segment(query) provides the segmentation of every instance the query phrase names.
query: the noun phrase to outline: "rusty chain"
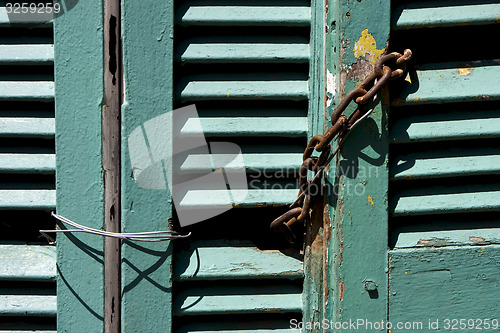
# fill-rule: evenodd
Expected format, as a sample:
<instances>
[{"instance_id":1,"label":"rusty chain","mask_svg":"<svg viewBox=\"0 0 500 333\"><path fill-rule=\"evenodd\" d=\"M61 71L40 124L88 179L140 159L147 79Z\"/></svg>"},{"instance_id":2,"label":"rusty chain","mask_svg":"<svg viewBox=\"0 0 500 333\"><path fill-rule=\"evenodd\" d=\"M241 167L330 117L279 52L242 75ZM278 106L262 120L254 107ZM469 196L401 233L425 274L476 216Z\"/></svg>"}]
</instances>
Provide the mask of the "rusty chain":
<instances>
[{"instance_id":1,"label":"rusty chain","mask_svg":"<svg viewBox=\"0 0 500 333\"><path fill-rule=\"evenodd\" d=\"M410 49L406 49L403 54L393 52L379 58L375 64L372 72L354 89L349 92L335 109L331 117L331 125L323 135L316 135L311 138L303 154L303 162L299 170L299 194L295 202L290 205L290 210L277 218L270 225L271 229L277 232L281 232L289 242L294 243L296 237L290 227L298 221L303 222L310 218L310 211L313 204L321 195L321 179L323 171L340 149L343 143L354 127L367 118L373 109L368 110L368 103L374 99L379 91L391 80L406 77L406 64L411 59L412 53ZM353 100L358 105L355 111L348 117L344 115L344 111ZM330 154L332 147L331 143L336 137L339 141L335 150ZM307 179L308 171L312 171L316 174L311 181ZM320 153L319 157L312 156L314 151Z\"/></svg>"}]
</instances>

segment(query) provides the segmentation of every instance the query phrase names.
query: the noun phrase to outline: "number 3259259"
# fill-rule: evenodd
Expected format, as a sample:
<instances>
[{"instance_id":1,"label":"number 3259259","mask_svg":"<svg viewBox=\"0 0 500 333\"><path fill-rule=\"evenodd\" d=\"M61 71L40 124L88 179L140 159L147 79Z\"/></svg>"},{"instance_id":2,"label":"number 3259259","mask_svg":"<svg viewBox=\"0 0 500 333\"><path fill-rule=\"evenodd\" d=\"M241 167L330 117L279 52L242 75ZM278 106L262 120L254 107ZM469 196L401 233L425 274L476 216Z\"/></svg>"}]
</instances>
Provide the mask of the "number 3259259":
<instances>
[{"instance_id":1,"label":"number 3259259","mask_svg":"<svg viewBox=\"0 0 500 333\"><path fill-rule=\"evenodd\" d=\"M51 14L53 13L58 14L61 10L61 5L58 3L47 2L49 3L6 3L5 7L8 14Z\"/></svg>"}]
</instances>

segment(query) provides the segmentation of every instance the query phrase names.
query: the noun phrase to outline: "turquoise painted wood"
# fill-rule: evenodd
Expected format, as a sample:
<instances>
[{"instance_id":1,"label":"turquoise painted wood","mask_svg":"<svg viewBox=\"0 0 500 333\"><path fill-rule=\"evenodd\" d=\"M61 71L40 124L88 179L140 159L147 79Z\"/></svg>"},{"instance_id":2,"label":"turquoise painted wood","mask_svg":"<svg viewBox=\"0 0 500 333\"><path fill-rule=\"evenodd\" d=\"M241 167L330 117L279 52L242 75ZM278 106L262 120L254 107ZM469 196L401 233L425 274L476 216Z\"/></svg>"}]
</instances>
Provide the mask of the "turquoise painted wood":
<instances>
[{"instance_id":1,"label":"turquoise painted wood","mask_svg":"<svg viewBox=\"0 0 500 333\"><path fill-rule=\"evenodd\" d=\"M16 189L8 190L0 190L0 210L18 209L35 210L53 210L56 206L56 191L54 190L22 189L24 190Z\"/></svg>"},{"instance_id":2,"label":"turquoise painted wood","mask_svg":"<svg viewBox=\"0 0 500 333\"><path fill-rule=\"evenodd\" d=\"M231 190L231 191L235 197L242 197L242 191L246 191L248 192L245 198L241 200L234 200L232 204L234 208L241 208L264 207L269 206L284 205L292 203L297 197L297 188L292 188L290 189L267 189ZM224 207L227 206L227 202L223 194L227 192L224 190L191 190L184 197L180 204L181 206L186 208L190 207L200 209L203 207L208 208Z\"/></svg>"},{"instance_id":3,"label":"turquoise painted wood","mask_svg":"<svg viewBox=\"0 0 500 333\"><path fill-rule=\"evenodd\" d=\"M279 171L292 173L298 171L302 163L302 154L296 153L244 153L243 157L245 168L248 173L259 174L271 174ZM212 164L208 165L207 161L209 161L207 155L199 154L201 155L189 155L185 160L180 167L180 171L184 174L205 172L209 169L212 170ZM228 167L223 168L227 171L234 170L235 166L228 165Z\"/></svg>"},{"instance_id":4,"label":"turquoise painted wood","mask_svg":"<svg viewBox=\"0 0 500 333\"><path fill-rule=\"evenodd\" d=\"M0 118L0 137L23 137L46 138L53 138L55 134L55 118L42 118L6 117L4 118Z\"/></svg>"},{"instance_id":5,"label":"turquoise painted wood","mask_svg":"<svg viewBox=\"0 0 500 333\"><path fill-rule=\"evenodd\" d=\"M486 100L496 100L500 99L500 91L498 78L500 74L500 67L497 62L481 61L468 64L428 64L417 69L416 76L410 75L411 82L402 92L400 97L394 100L393 105L415 105L435 103L466 102L470 102Z\"/></svg>"},{"instance_id":6,"label":"turquoise painted wood","mask_svg":"<svg viewBox=\"0 0 500 333\"><path fill-rule=\"evenodd\" d=\"M500 156L499 154L491 154L491 150L480 149L475 151L442 152L437 158L428 153L413 153L395 157L391 165L390 170L391 180L402 180L425 179L448 177L488 175L500 174L500 167L498 163Z\"/></svg>"},{"instance_id":7,"label":"turquoise painted wood","mask_svg":"<svg viewBox=\"0 0 500 333\"><path fill-rule=\"evenodd\" d=\"M389 319L393 322L403 321L422 322L425 331L442 332L451 332L450 328L446 329L445 319L467 319L487 319L498 319L497 309L499 305L498 290L498 261L499 247L495 245L483 246L446 247L438 250L434 249L410 249L391 251L390 258L390 276L391 294L389 306L391 310ZM433 322L439 320L437 329L429 330L429 319ZM403 330L393 330L393 332L403 332ZM463 331L469 331L468 325Z\"/></svg>"},{"instance_id":8,"label":"turquoise painted wood","mask_svg":"<svg viewBox=\"0 0 500 333\"><path fill-rule=\"evenodd\" d=\"M209 25L212 26L272 26L278 25L291 26L309 26L311 19L311 11L309 7L303 6L231 6L229 3L222 6L213 5L207 6L199 5L190 7L180 13L179 22L184 25L203 26Z\"/></svg>"},{"instance_id":9,"label":"turquoise painted wood","mask_svg":"<svg viewBox=\"0 0 500 333\"><path fill-rule=\"evenodd\" d=\"M54 83L49 81L36 81L30 82L26 81L22 82L16 81L0 81L0 100L7 101L50 101L54 99Z\"/></svg>"},{"instance_id":10,"label":"turquoise painted wood","mask_svg":"<svg viewBox=\"0 0 500 333\"><path fill-rule=\"evenodd\" d=\"M453 229L449 230L449 225L457 225L457 220L444 219L440 219L442 230L432 230L437 228L435 226L423 224L416 228L404 227L396 230L398 231L397 241L394 246L395 249L426 247L431 248L448 246L479 245L500 244L500 231L496 226L497 221L485 221L479 218L475 221L470 222L467 229Z\"/></svg>"},{"instance_id":11,"label":"turquoise painted wood","mask_svg":"<svg viewBox=\"0 0 500 333\"><path fill-rule=\"evenodd\" d=\"M56 252L55 247L51 246L10 245L0 245L0 281L54 281L56 277Z\"/></svg>"},{"instance_id":12,"label":"turquoise painted wood","mask_svg":"<svg viewBox=\"0 0 500 333\"><path fill-rule=\"evenodd\" d=\"M260 286L256 288L241 286L232 288L227 286L216 288L192 288L184 292L179 293L175 301L174 314L179 316L191 315L189 316L202 315L217 315L222 314L226 315L237 314L254 314L282 312L302 312L302 303L301 288L289 286L274 286L270 287Z\"/></svg>"},{"instance_id":13,"label":"turquoise painted wood","mask_svg":"<svg viewBox=\"0 0 500 333\"><path fill-rule=\"evenodd\" d=\"M175 261L184 264L176 265L174 269L174 278L177 280L186 280L190 281L199 280L227 280L254 279L298 279L303 278L304 273L302 267L302 260L288 256L277 250L269 250L263 251L256 248L253 243L241 241L194 241L188 243L186 247L181 247L175 254Z\"/></svg>"},{"instance_id":14,"label":"turquoise painted wood","mask_svg":"<svg viewBox=\"0 0 500 333\"><path fill-rule=\"evenodd\" d=\"M54 48L52 44L26 45L21 44L19 45L0 45L0 64L19 65L52 64L54 59Z\"/></svg>"},{"instance_id":15,"label":"turquoise painted wood","mask_svg":"<svg viewBox=\"0 0 500 333\"><path fill-rule=\"evenodd\" d=\"M457 117L452 114L434 114L422 116L412 116L406 117L396 122L391 130L390 138L392 143L427 142L431 142L467 139L496 138L500 136L500 119L496 113L491 111L481 113L471 112L462 117Z\"/></svg>"},{"instance_id":16,"label":"turquoise painted wood","mask_svg":"<svg viewBox=\"0 0 500 333\"><path fill-rule=\"evenodd\" d=\"M355 320L361 318L373 322L378 322L387 318L387 296L388 292L387 277L388 231L388 185L387 162L388 147L387 106L380 97L371 116L357 127L345 142L335 166L331 166L328 174L330 211L332 223L332 233L329 250L328 261L330 269L328 273L329 298L327 307L333 322ZM386 42L389 36L390 18L390 1L381 0L372 2L344 1L334 1L334 14L329 18L328 28L333 30L327 37L333 39L327 57L327 67L330 72L327 82L327 96L333 104L327 109L330 113L342 99L345 93L352 89L369 74L375 61L385 52ZM365 288L365 281L373 281L376 286L376 291L368 292ZM347 108L346 115L352 113L355 107ZM341 329L334 332L351 332L351 329Z\"/></svg>"},{"instance_id":17,"label":"turquoise painted wood","mask_svg":"<svg viewBox=\"0 0 500 333\"><path fill-rule=\"evenodd\" d=\"M230 117L209 117L211 118L194 119L191 121L187 121L185 126L181 129L180 134L188 136L191 135L197 136L203 132L206 137L227 136L235 137L250 136L263 136L268 137L272 136L289 137L304 137L307 133L307 118L303 117L240 117L236 118ZM270 126L270 124L279 125L280 126ZM198 126L201 122L201 128Z\"/></svg>"},{"instance_id":18,"label":"turquoise painted wood","mask_svg":"<svg viewBox=\"0 0 500 333\"><path fill-rule=\"evenodd\" d=\"M26 316L49 317L56 317L56 296L22 295L0 295L0 318L3 316Z\"/></svg>"},{"instance_id":19,"label":"turquoise painted wood","mask_svg":"<svg viewBox=\"0 0 500 333\"><path fill-rule=\"evenodd\" d=\"M396 8L393 14L392 28L396 30L406 29L429 28L471 25L481 25L494 24L498 23L500 16L500 4L496 3L486 4L484 3L464 5L466 4L446 5L444 3L421 1L415 2L408 4Z\"/></svg>"},{"instance_id":20,"label":"turquoise painted wood","mask_svg":"<svg viewBox=\"0 0 500 333\"><path fill-rule=\"evenodd\" d=\"M56 125L57 213L86 226L102 229L104 215L101 149L101 118L103 99L103 49L102 28L103 22L102 1L94 0L81 1L70 11L55 20L55 59ZM75 327L85 327L86 333L103 332L103 238L92 235L80 233L61 235L57 238L58 262L57 326L58 332L74 332Z\"/></svg>"},{"instance_id":21,"label":"turquoise painted wood","mask_svg":"<svg viewBox=\"0 0 500 333\"><path fill-rule=\"evenodd\" d=\"M497 199L500 191L488 191L488 188L484 188L484 191L476 191L461 193L436 194L422 195L415 191L409 190L400 193L397 197L393 198L393 202L395 202L395 206L392 211L394 216L411 215L441 214L450 213L500 211L500 205ZM459 187L458 191L462 192Z\"/></svg>"},{"instance_id":22,"label":"turquoise painted wood","mask_svg":"<svg viewBox=\"0 0 500 333\"><path fill-rule=\"evenodd\" d=\"M300 44L296 43L292 44L250 43L214 43L190 44L182 54L179 59L184 63L307 63L310 58L309 44Z\"/></svg>"},{"instance_id":23,"label":"turquoise painted wood","mask_svg":"<svg viewBox=\"0 0 500 333\"><path fill-rule=\"evenodd\" d=\"M172 216L171 197L167 191L158 191L139 188L131 177L132 171L129 158L127 139L131 132L146 121L173 110L173 29L174 13L173 0L167 1L122 1L123 70L125 93L122 117L122 232L168 230L169 220ZM168 242L158 243L124 244L122 248L122 332L172 332L172 297L171 270L172 244Z\"/></svg>"},{"instance_id":24,"label":"turquoise painted wood","mask_svg":"<svg viewBox=\"0 0 500 333\"><path fill-rule=\"evenodd\" d=\"M55 154L23 154L19 153L13 154L4 154L0 154L0 173L31 174L54 174L56 167Z\"/></svg>"},{"instance_id":25,"label":"turquoise painted wood","mask_svg":"<svg viewBox=\"0 0 500 333\"><path fill-rule=\"evenodd\" d=\"M184 101L228 100L247 100L256 99L279 100L307 100L309 90L307 81L294 80L280 81L220 81L216 80L204 81L191 80L183 89L176 94Z\"/></svg>"}]
</instances>

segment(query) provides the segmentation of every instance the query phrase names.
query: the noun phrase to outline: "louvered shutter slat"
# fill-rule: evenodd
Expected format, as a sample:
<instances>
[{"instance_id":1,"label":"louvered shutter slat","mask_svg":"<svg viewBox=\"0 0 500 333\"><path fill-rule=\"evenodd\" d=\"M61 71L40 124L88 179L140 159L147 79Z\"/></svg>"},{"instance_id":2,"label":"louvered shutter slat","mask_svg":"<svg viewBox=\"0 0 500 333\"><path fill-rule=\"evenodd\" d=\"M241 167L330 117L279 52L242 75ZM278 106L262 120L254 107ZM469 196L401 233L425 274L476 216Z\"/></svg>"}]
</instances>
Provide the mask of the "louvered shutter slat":
<instances>
[{"instance_id":1,"label":"louvered shutter slat","mask_svg":"<svg viewBox=\"0 0 500 333\"><path fill-rule=\"evenodd\" d=\"M249 100L257 98L261 99L280 100L284 99L289 100L307 100L308 96L308 85L307 81L215 81L210 81L191 81L180 91L179 96L183 101L229 100Z\"/></svg>"},{"instance_id":2,"label":"louvered shutter slat","mask_svg":"<svg viewBox=\"0 0 500 333\"><path fill-rule=\"evenodd\" d=\"M55 118L35 118L13 117L8 118L0 118L0 137L30 137L49 138L53 138L55 133Z\"/></svg>"},{"instance_id":3,"label":"louvered shutter slat","mask_svg":"<svg viewBox=\"0 0 500 333\"><path fill-rule=\"evenodd\" d=\"M229 280L238 279L256 279L260 278L277 279L299 279L303 277L302 261L286 255L276 250L262 251L257 249L250 243L197 241L190 243L188 248L180 248L176 255L176 261L184 263L184 265L175 266L174 275L174 279L179 280L214 280L225 279Z\"/></svg>"},{"instance_id":4,"label":"louvered shutter slat","mask_svg":"<svg viewBox=\"0 0 500 333\"><path fill-rule=\"evenodd\" d=\"M398 30L402 29L429 28L464 25L474 25L493 24L498 21L500 10L500 4L480 4L445 6L440 7L438 3L432 2L417 2L415 1L413 5L396 8L397 13L401 12L401 15L395 15L396 19L393 23L393 29Z\"/></svg>"},{"instance_id":5,"label":"louvered shutter slat","mask_svg":"<svg viewBox=\"0 0 500 333\"><path fill-rule=\"evenodd\" d=\"M221 43L199 44L193 43L188 46L181 56L181 61L187 63L220 63L227 62L236 63L240 62L245 63L259 62L272 63L278 63L282 62L289 63L307 63L309 60L310 53L308 44L284 44L228 43Z\"/></svg>"},{"instance_id":6,"label":"louvered shutter slat","mask_svg":"<svg viewBox=\"0 0 500 333\"><path fill-rule=\"evenodd\" d=\"M179 309L174 308L174 314L179 315L205 315L209 314L213 315L222 314L239 314L250 313L254 314L274 312L300 312L302 309L301 289L284 289L280 291L284 294L259 294L259 291L253 290L246 290L242 286L236 290L232 290L228 287L224 287L223 290L213 288L195 289L190 289L189 292L181 293L176 300L176 304L180 305ZM261 293L265 288L261 287L260 289ZM216 295L223 292L226 295Z\"/></svg>"},{"instance_id":7,"label":"louvered shutter slat","mask_svg":"<svg viewBox=\"0 0 500 333\"><path fill-rule=\"evenodd\" d=\"M55 190L20 190L16 189L14 190L0 190L0 210L18 209L29 210L51 210L55 209L56 201L56 195Z\"/></svg>"},{"instance_id":8,"label":"louvered shutter slat","mask_svg":"<svg viewBox=\"0 0 500 333\"><path fill-rule=\"evenodd\" d=\"M285 170L294 172L298 170L302 163L302 154L292 153L257 154L249 153L245 153L243 156L245 166L248 172L256 171L257 172L265 172L270 173ZM180 171L184 174L204 172L211 170L212 166L207 164L209 160L209 156L201 154L199 155L189 155L180 167ZM233 170L234 166L229 165L224 168L227 171Z\"/></svg>"},{"instance_id":9,"label":"louvered shutter slat","mask_svg":"<svg viewBox=\"0 0 500 333\"><path fill-rule=\"evenodd\" d=\"M37 173L51 174L55 173L55 154L0 154L0 173Z\"/></svg>"},{"instance_id":10,"label":"louvered shutter slat","mask_svg":"<svg viewBox=\"0 0 500 333\"><path fill-rule=\"evenodd\" d=\"M22 65L27 64L31 65L36 64L48 64L53 63L54 57L54 50L53 45L45 45L41 44L37 45L24 45L0 45L0 64L9 64Z\"/></svg>"},{"instance_id":11,"label":"louvered shutter slat","mask_svg":"<svg viewBox=\"0 0 500 333\"><path fill-rule=\"evenodd\" d=\"M307 119L303 117L243 117L239 118L227 117L211 117L193 121L188 121L184 127L180 131L183 136L196 135L201 135L201 130L206 137L221 136L230 136L234 137L241 136L278 136L285 137L303 136L307 134ZM278 125L274 127L269 126L270 123ZM198 125L201 120L201 129Z\"/></svg>"},{"instance_id":12,"label":"louvered shutter slat","mask_svg":"<svg viewBox=\"0 0 500 333\"><path fill-rule=\"evenodd\" d=\"M410 105L438 103L444 103L473 101L492 100L496 100L500 99L500 91L498 78L500 77L500 66L491 62L475 62L470 64L432 64L419 67L416 72L418 79L418 89L411 85L402 92L403 99L396 99L395 103Z\"/></svg>"},{"instance_id":13,"label":"louvered shutter slat","mask_svg":"<svg viewBox=\"0 0 500 333\"><path fill-rule=\"evenodd\" d=\"M463 156L446 156L438 158L427 158L419 154L410 154L399 157L395 157L395 161L400 163L391 165L391 177L395 180L409 180L437 178L443 177L464 176L472 176L494 174L500 174L500 166L498 162L500 159L500 155L486 155L490 152L484 152L484 155L474 156L470 156L473 152L462 152ZM405 164L410 164L406 168Z\"/></svg>"},{"instance_id":14,"label":"louvered shutter slat","mask_svg":"<svg viewBox=\"0 0 500 333\"><path fill-rule=\"evenodd\" d=\"M25 316L50 317L55 317L57 311L56 300L56 296L21 295L0 295L0 316Z\"/></svg>"},{"instance_id":15,"label":"louvered shutter slat","mask_svg":"<svg viewBox=\"0 0 500 333\"><path fill-rule=\"evenodd\" d=\"M55 248L51 246L8 245L0 245L0 281L54 281L56 276L56 268L55 263L56 257Z\"/></svg>"},{"instance_id":16,"label":"louvered shutter slat","mask_svg":"<svg viewBox=\"0 0 500 333\"><path fill-rule=\"evenodd\" d=\"M310 25L311 15L310 7L264 6L210 6L196 5L188 8L181 16L180 23L184 25L210 25L208 26L229 25L236 26L241 25L256 26L265 25L306 26Z\"/></svg>"},{"instance_id":17,"label":"louvered shutter slat","mask_svg":"<svg viewBox=\"0 0 500 333\"><path fill-rule=\"evenodd\" d=\"M49 81L20 81L22 82L14 81L0 81L0 100L17 101L50 101L54 99L54 83Z\"/></svg>"},{"instance_id":18,"label":"louvered shutter slat","mask_svg":"<svg viewBox=\"0 0 500 333\"><path fill-rule=\"evenodd\" d=\"M463 139L492 138L500 137L500 118L496 117L496 112L492 112L489 117L481 118L476 118L475 112L471 112L468 119L452 119L446 120L447 115L410 116L395 122L390 138L393 143L425 142Z\"/></svg>"},{"instance_id":19,"label":"louvered shutter slat","mask_svg":"<svg viewBox=\"0 0 500 333\"><path fill-rule=\"evenodd\" d=\"M249 189L243 200L233 200L232 206L239 208L264 207L268 206L283 205L289 204L295 200L297 196L297 189ZM226 207L228 206L226 190L190 190L184 197L180 203L180 206L184 208L203 209ZM238 198L242 197L243 190L231 190L232 195Z\"/></svg>"}]
</instances>

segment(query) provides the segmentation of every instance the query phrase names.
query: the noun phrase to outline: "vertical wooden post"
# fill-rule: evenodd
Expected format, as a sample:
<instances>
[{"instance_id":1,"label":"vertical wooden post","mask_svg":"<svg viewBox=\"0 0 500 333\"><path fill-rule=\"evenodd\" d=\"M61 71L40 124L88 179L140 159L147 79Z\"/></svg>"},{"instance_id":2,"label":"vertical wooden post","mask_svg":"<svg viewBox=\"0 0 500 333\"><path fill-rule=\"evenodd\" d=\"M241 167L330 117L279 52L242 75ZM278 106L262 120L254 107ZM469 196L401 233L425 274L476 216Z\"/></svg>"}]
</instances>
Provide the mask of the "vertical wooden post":
<instances>
[{"instance_id":1,"label":"vertical wooden post","mask_svg":"<svg viewBox=\"0 0 500 333\"><path fill-rule=\"evenodd\" d=\"M133 179L128 147L128 135L145 122L173 110L173 47L174 5L173 0L159 1L144 1L128 0L122 2L123 71L124 79L124 99L122 111L122 205L123 232L130 232L168 230L168 220L172 217L171 192L140 188ZM146 332L170 332L172 324L172 296L171 283L172 241L153 243L140 243L124 242L122 249L122 280L123 284L122 315L122 329L123 333ZM172 133L163 133L166 137Z\"/></svg>"},{"instance_id":2,"label":"vertical wooden post","mask_svg":"<svg viewBox=\"0 0 500 333\"><path fill-rule=\"evenodd\" d=\"M104 181L104 204L105 230L111 232L121 232L121 188L120 184L121 176L121 102L122 89L120 33L120 0L104 0L104 85L106 101L102 111L102 145ZM121 321L121 239L106 237L104 244L104 309L105 333L119 333Z\"/></svg>"},{"instance_id":3,"label":"vertical wooden post","mask_svg":"<svg viewBox=\"0 0 500 333\"><path fill-rule=\"evenodd\" d=\"M102 107L104 98L103 73L103 37L102 33L103 17L103 6L101 0L85 0L80 2L71 10L54 20L56 114L57 198L57 213L87 226L99 229L103 228L104 204L102 168ZM73 332L82 328L88 333L103 333L103 237L81 233L58 234L57 241L57 266L58 270L57 293L57 332Z\"/></svg>"},{"instance_id":4,"label":"vertical wooden post","mask_svg":"<svg viewBox=\"0 0 500 333\"><path fill-rule=\"evenodd\" d=\"M328 173L328 180L331 185L329 198L332 214L332 240L330 246L329 290L329 308L334 322L343 322L360 319L373 323L387 321L388 283L388 179L387 160L388 149L387 106L380 95L371 115L356 128L345 142L337 159L335 168L331 167ZM327 50L327 63L329 82L328 97L334 101L327 111L331 112L347 93L354 88L371 72L376 61L386 50L390 29L390 0L358 1L335 0L328 16L328 26L331 32L328 37L331 41ZM354 102L345 112L348 117L355 109ZM362 327L361 331L378 331ZM350 329L341 329L337 332L350 332Z\"/></svg>"}]
</instances>

